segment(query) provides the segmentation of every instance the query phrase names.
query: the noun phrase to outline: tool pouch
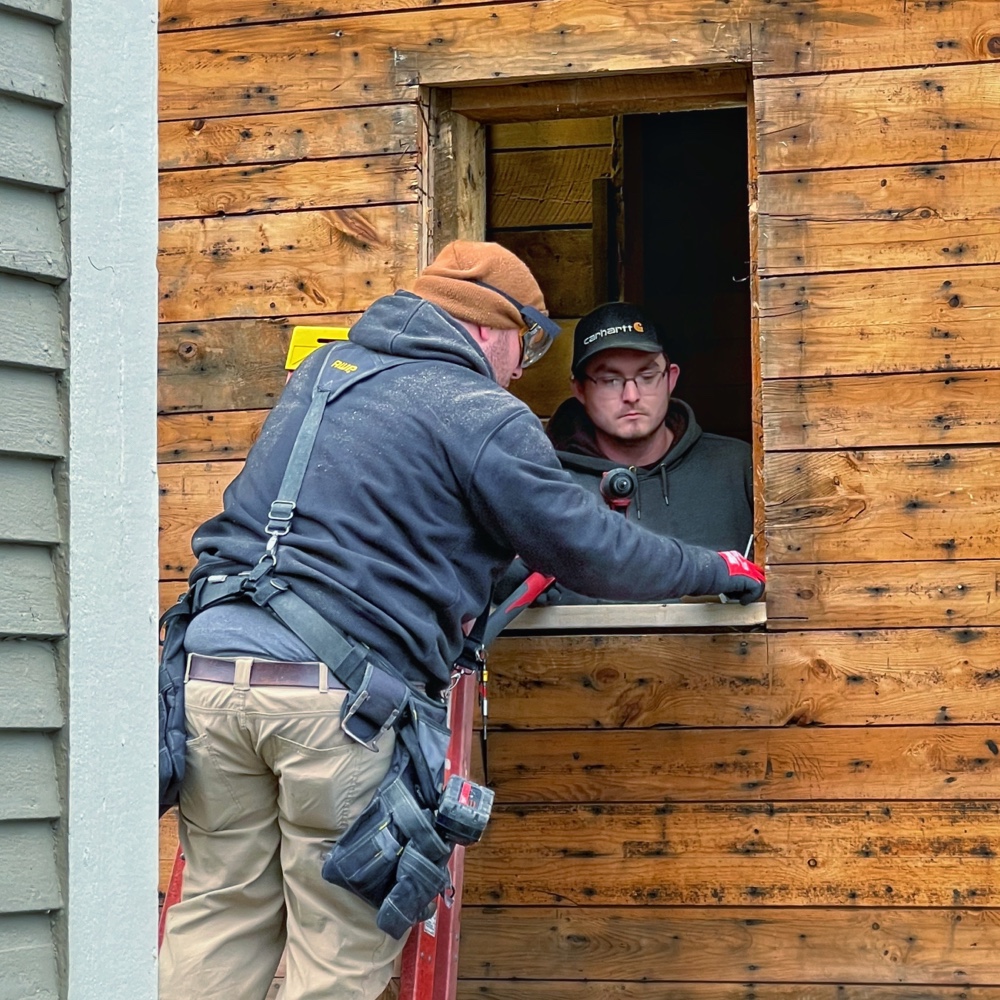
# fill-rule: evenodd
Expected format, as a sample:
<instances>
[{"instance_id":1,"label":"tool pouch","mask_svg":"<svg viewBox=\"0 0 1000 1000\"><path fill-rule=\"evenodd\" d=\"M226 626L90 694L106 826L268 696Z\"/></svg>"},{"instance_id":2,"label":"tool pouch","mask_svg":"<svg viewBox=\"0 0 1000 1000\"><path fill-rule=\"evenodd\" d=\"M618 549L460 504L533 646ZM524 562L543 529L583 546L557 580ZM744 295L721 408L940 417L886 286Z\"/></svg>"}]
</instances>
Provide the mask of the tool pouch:
<instances>
[{"instance_id":1,"label":"tool pouch","mask_svg":"<svg viewBox=\"0 0 1000 1000\"><path fill-rule=\"evenodd\" d=\"M177 803L185 771L187 731L185 722L184 687L186 660L184 637L193 613L190 592L182 595L176 604L167 610L160 620L161 644L159 671L159 791L160 815Z\"/></svg>"},{"instance_id":2,"label":"tool pouch","mask_svg":"<svg viewBox=\"0 0 1000 1000\"><path fill-rule=\"evenodd\" d=\"M339 840L325 860L322 871L323 878L352 892L377 909L377 926L396 939L402 938L410 927L432 915L436 897L451 886L447 867L454 845L443 839L435 826L435 813L440 796L448 733L443 724L443 709L428 705L411 705L406 712L406 722L399 727L390 768L369 804ZM441 720L430 721L436 710L442 715Z\"/></svg>"},{"instance_id":3,"label":"tool pouch","mask_svg":"<svg viewBox=\"0 0 1000 1000\"><path fill-rule=\"evenodd\" d=\"M344 733L373 752L378 752L378 740L395 725L405 709L410 698L410 689L402 678L392 675L368 660L361 686L355 691L351 691L345 702L341 723Z\"/></svg>"}]
</instances>

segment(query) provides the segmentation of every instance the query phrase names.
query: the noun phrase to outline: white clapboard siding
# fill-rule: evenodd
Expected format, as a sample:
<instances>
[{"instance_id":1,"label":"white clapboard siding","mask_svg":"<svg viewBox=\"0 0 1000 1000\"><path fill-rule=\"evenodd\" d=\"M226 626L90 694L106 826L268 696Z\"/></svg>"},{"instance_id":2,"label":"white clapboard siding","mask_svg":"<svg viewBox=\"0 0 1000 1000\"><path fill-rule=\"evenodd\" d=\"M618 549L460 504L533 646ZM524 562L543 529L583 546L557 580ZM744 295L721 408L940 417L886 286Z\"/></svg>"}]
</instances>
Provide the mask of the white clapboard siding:
<instances>
[{"instance_id":1,"label":"white clapboard siding","mask_svg":"<svg viewBox=\"0 0 1000 1000\"><path fill-rule=\"evenodd\" d=\"M65 182L64 171L57 135L54 109L31 103L9 96L0 95L0 179L52 191L63 189Z\"/></svg>"},{"instance_id":2,"label":"white clapboard siding","mask_svg":"<svg viewBox=\"0 0 1000 1000\"><path fill-rule=\"evenodd\" d=\"M0 821L36 819L51 819L58 816L60 809L52 741L48 734L36 732L0 731Z\"/></svg>"},{"instance_id":3,"label":"white clapboard siding","mask_svg":"<svg viewBox=\"0 0 1000 1000\"><path fill-rule=\"evenodd\" d=\"M56 105L64 103L63 75L51 25L35 17L20 16L17 12L0 9L0 91Z\"/></svg>"},{"instance_id":4,"label":"white clapboard siding","mask_svg":"<svg viewBox=\"0 0 1000 1000\"><path fill-rule=\"evenodd\" d=\"M60 280L67 277L67 265L60 222L54 197L51 193L6 183L0 183L0 269L11 271L51 280Z\"/></svg>"},{"instance_id":5,"label":"white clapboard siding","mask_svg":"<svg viewBox=\"0 0 1000 1000\"><path fill-rule=\"evenodd\" d=\"M62 457L65 452L65 433L59 408L55 378L49 373L25 369L0 367L0 452L50 457Z\"/></svg>"},{"instance_id":6,"label":"white clapboard siding","mask_svg":"<svg viewBox=\"0 0 1000 1000\"><path fill-rule=\"evenodd\" d=\"M42 641L0 641L0 729L55 730L62 726L64 718L59 695L55 651L50 643Z\"/></svg>"},{"instance_id":7,"label":"white clapboard siding","mask_svg":"<svg viewBox=\"0 0 1000 1000\"><path fill-rule=\"evenodd\" d=\"M0 311L0 364L8 364L46 369L61 369L66 361L61 333L62 325L61 311L55 288L51 285L31 278L0 273L0 301L3 305Z\"/></svg>"},{"instance_id":8,"label":"white clapboard siding","mask_svg":"<svg viewBox=\"0 0 1000 1000\"><path fill-rule=\"evenodd\" d=\"M58 908L62 903L55 863L54 827L48 822L0 822L0 871L16 872L16 878L2 880L3 891L0 895L0 913L7 913L52 910Z\"/></svg>"}]
</instances>

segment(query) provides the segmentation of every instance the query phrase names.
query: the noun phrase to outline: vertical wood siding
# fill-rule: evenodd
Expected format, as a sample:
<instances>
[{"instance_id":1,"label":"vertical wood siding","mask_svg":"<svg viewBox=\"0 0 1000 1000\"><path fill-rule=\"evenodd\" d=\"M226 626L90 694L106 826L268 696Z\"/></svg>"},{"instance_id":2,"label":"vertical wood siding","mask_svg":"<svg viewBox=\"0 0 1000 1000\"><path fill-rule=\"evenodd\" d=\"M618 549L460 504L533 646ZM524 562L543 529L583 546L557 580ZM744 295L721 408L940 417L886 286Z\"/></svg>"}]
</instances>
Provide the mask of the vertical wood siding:
<instances>
[{"instance_id":1,"label":"vertical wood siding","mask_svg":"<svg viewBox=\"0 0 1000 1000\"><path fill-rule=\"evenodd\" d=\"M64 533L63 513L56 504L54 464L65 455L65 434L57 377L64 365L61 312L54 285L68 274L55 195L64 187L64 168L56 135L55 112L63 100L63 67L56 46L53 25L61 16L61 5L51 0L10 0L0 8L0 272L0 491L0 997L54 997L60 996L52 915L62 904L57 822L62 815L52 734L63 722L57 679L57 646L64 629L59 573L52 556Z\"/></svg>"},{"instance_id":2,"label":"vertical wood siding","mask_svg":"<svg viewBox=\"0 0 1000 1000\"><path fill-rule=\"evenodd\" d=\"M492 659L492 776L500 803L485 842L468 853L459 995L491 1000L704 998L714 1000L997 1000L995 846L1000 677L997 386L1000 357L996 134L1000 4L994 0L552 0L485 3L361 0L324 6L289 0L161 0L162 317L160 391L163 601L173 600L192 562L186 541L197 522L215 511L283 383L282 358L294 322L349 323L379 292L416 274L428 195L419 87L497 84L497 100L516 108L519 81L702 67L753 69L758 167L759 316L769 619L765 634L502 639ZM583 175L608 144L600 122L491 128L492 189L529 197L493 207L489 232L545 265L556 258L586 274L590 253L583 197L550 198L560 171ZM577 287L549 283L556 313L569 321L588 306ZM561 398L563 386L542 379L531 399Z\"/></svg>"}]
</instances>

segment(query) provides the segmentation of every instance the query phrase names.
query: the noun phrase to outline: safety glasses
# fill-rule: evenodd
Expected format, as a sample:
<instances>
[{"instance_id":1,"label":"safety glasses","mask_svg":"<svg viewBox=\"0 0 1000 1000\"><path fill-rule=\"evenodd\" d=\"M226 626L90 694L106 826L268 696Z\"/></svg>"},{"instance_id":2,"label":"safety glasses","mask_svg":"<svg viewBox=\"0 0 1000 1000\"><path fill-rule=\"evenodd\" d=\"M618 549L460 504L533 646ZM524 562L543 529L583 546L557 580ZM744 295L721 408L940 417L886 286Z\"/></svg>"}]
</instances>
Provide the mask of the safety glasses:
<instances>
[{"instance_id":1,"label":"safety glasses","mask_svg":"<svg viewBox=\"0 0 1000 1000\"><path fill-rule=\"evenodd\" d=\"M534 364L542 358L560 331L558 324L535 308L521 303L502 290L482 281L474 282L498 294L513 305L518 311L524 325L523 330L519 332L521 354L519 367L526 368Z\"/></svg>"}]
</instances>

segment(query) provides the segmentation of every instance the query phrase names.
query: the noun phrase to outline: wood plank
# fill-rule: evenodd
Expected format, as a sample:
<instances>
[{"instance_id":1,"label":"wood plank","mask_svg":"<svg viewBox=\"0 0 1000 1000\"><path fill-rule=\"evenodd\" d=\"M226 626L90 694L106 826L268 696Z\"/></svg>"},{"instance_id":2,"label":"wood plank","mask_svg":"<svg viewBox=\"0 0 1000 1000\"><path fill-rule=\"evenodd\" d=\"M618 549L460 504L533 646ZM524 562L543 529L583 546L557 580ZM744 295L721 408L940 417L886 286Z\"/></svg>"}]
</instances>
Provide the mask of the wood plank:
<instances>
[{"instance_id":1,"label":"wood plank","mask_svg":"<svg viewBox=\"0 0 1000 1000\"><path fill-rule=\"evenodd\" d=\"M761 280L759 305L764 378L904 371L951 370L1000 367L1000 345L994 331L1000 320L1000 268L991 265L874 273L815 275Z\"/></svg>"},{"instance_id":2,"label":"wood plank","mask_svg":"<svg viewBox=\"0 0 1000 1000\"><path fill-rule=\"evenodd\" d=\"M378 154L415 152L418 123L416 104L374 106L259 116L242 116L160 123L159 129L159 165L161 170L183 168L323 159L341 156L373 156Z\"/></svg>"},{"instance_id":3,"label":"wood plank","mask_svg":"<svg viewBox=\"0 0 1000 1000\"><path fill-rule=\"evenodd\" d=\"M527 264L541 287L549 313L554 317L580 317L593 307L593 259L590 229L546 230L503 231L488 234L488 238L493 239L514 253ZM564 392L568 392L568 385L564 383L560 386Z\"/></svg>"},{"instance_id":4,"label":"wood plank","mask_svg":"<svg viewBox=\"0 0 1000 1000\"><path fill-rule=\"evenodd\" d=\"M1000 449L970 447L945 451L912 449L841 452L771 453L765 456L768 559L771 563L925 559L979 559L1000 557Z\"/></svg>"},{"instance_id":5,"label":"wood plank","mask_svg":"<svg viewBox=\"0 0 1000 1000\"><path fill-rule=\"evenodd\" d=\"M500 638L490 650L490 724L502 727L545 729L567 727L611 728L680 725L729 726L766 724L771 717L771 682L767 667L766 637L762 634L680 634L633 636L552 636Z\"/></svg>"},{"instance_id":6,"label":"wood plank","mask_svg":"<svg viewBox=\"0 0 1000 1000\"><path fill-rule=\"evenodd\" d=\"M0 9L0 91L27 98L51 106L57 106L65 103L64 75L57 49L52 25L7 9Z\"/></svg>"},{"instance_id":7,"label":"wood plank","mask_svg":"<svg viewBox=\"0 0 1000 1000\"><path fill-rule=\"evenodd\" d=\"M564 903L580 906L744 906L752 903L779 906L994 906L1000 893L995 878L995 830L1000 814L1000 802L890 802L614 805L521 805L494 809L483 843L466 854L464 904L542 906Z\"/></svg>"},{"instance_id":8,"label":"wood plank","mask_svg":"<svg viewBox=\"0 0 1000 1000\"><path fill-rule=\"evenodd\" d=\"M513 84L456 87L451 91L452 109L479 121L505 124L500 127L512 127L507 123L532 123L543 118L581 119L624 114L657 113L741 106L746 103L746 70L727 66L690 67L680 72L609 76L601 74L574 79L552 80L545 79Z\"/></svg>"},{"instance_id":9,"label":"wood plank","mask_svg":"<svg viewBox=\"0 0 1000 1000\"><path fill-rule=\"evenodd\" d=\"M592 220L592 182L594 178L611 176L611 147L577 147L568 149L536 150L492 153L488 155L488 173L490 182L487 223L492 229L548 226L589 225Z\"/></svg>"},{"instance_id":10,"label":"wood plank","mask_svg":"<svg viewBox=\"0 0 1000 1000\"><path fill-rule=\"evenodd\" d=\"M770 566L768 573L768 626L772 628L869 628L927 626L974 626L1000 623L1000 561L969 561L953 562L900 562Z\"/></svg>"},{"instance_id":11,"label":"wood plank","mask_svg":"<svg viewBox=\"0 0 1000 1000\"><path fill-rule=\"evenodd\" d=\"M33 729L52 730L60 728L64 723L64 719L57 680L54 650L49 643L20 641L0 643L0 729Z\"/></svg>"},{"instance_id":12,"label":"wood plank","mask_svg":"<svg viewBox=\"0 0 1000 1000\"><path fill-rule=\"evenodd\" d=\"M1000 682L1000 629L905 629L723 634L681 634L503 637L490 650L490 724L495 730L626 729L674 726L715 727L812 725L855 726L1000 722L1000 700L994 694Z\"/></svg>"},{"instance_id":13,"label":"wood plank","mask_svg":"<svg viewBox=\"0 0 1000 1000\"><path fill-rule=\"evenodd\" d=\"M0 953L3 957L3 973L5 982L14 985L17 992L10 994L39 998L56 998L65 981L57 964L57 947L51 914L45 912L0 916Z\"/></svg>"},{"instance_id":14,"label":"wood plank","mask_svg":"<svg viewBox=\"0 0 1000 1000\"><path fill-rule=\"evenodd\" d=\"M223 411L215 413L182 413L162 416L157 420L158 442L157 459L159 463L202 462L236 459L245 459L250 448L257 438L269 410L251 410L247 411Z\"/></svg>"},{"instance_id":15,"label":"wood plank","mask_svg":"<svg viewBox=\"0 0 1000 1000\"><path fill-rule=\"evenodd\" d=\"M996 165L988 161L760 175L759 182L760 228L760 271L762 275L972 263L994 263L1000 260L1000 215Z\"/></svg>"},{"instance_id":16,"label":"wood plank","mask_svg":"<svg viewBox=\"0 0 1000 1000\"><path fill-rule=\"evenodd\" d=\"M993 0L966 0L958 3L935 0L785 0L779 5L766 0L752 0L749 16L754 19L753 42L754 73L758 76L915 66L995 60L1000 53L1000 17Z\"/></svg>"},{"instance_id":17,"label":"wood plank","mask_svg":"<svg viewBox=\"0 0 1000 1000\"><path fill-rule=\"evenodd\" d=\"M61 604L50 549L42 546L28 545L0 544L0 636L39 638L60 637L65 633Z\"/></svg>"},{"instance_id":18,"label":"wood plank","mask_svg":"<svg viewBox=\"0 0 1000 1000\"><path fill-rule=\"evenodd\" d=\"M959 373L879 375L768 381L763 385L765 447L769 450L921 445L942 446L1000 441L1000 417L995 403L1000 382L998 372L965 372Z\"/></svg>"},{"instance_id":19,"label":"wood plank","mask_svg":"<svg viewBox=\"0 0 1000 1000\"><path fill-rule=\"evenodd\" d=\"M68 271L61 226L53 194L0 182L0 269L13 273L54 282L67 278Z\"/></svg>"},{"instance_id":20,"label":"wood plank","mask_svg":"<svg viewBox=\"0 0 1000 1000\"><path fill-rule=\"evenodd\" d=\"M227 0L159 0L159 32L165 32L211 26L238 25L343 16L349 14L372 13L412 8L446 7L469 0L331 0L327 4L310 0L244 0L237 12Z\"/></svg>"},{"instance_id":21,"label":"wood plank","mask_svg":"<svg viewBox=\"0 0 1000 1000\"><path fill-rule=\"evenodd\" d=\"M10 364L57 370L66 365L61 333L62 315L54 286L27 277L0 274L0 301L4 302L0 314L0 363Z\"/></svg>"},{"instance_id":22,"label":"wood plank","mask_svg":"<svg viewBox=\"0 0 1000 1000\"><path fill-rule=\"evenodd\" d=\"M53 462L46 460L24 459L0 454L0 481L4 488L4 501L0 508L0 541L57 544L61 536L53 476Z\"/></svg>"},{"instance_id":23,"label":"wood plank","mask_svg":"<svg viewBox=\"0 0 1000 1000\"><path fill-rule=\"evenodd\" d=\"M55 379L52 374L24 369L0 367L0 451L8 453L53 458L63 457L66 449L65 430L59 406Z\"/></svg>"},{"instance_id":24,"label":"wood plank","mask_svg":"<svg viewBox=\"0 0 1000 1000\"><path fill-rule=\"evenodd\" d=\"M561 331L542 361L526 370L520 379L511 383L510 390L516 397L528 404L535 414L543 418L551 415L562 401L571 395L569 384L573 346L573 336L577 320L559 320Z\"/></svg>"},{"instance_id":25,"label":"wood plank","mask_svg":"<svg viewBox=\"0 0 1000 1000\"><path fill-rule=\"evenodd\" d=\"M429 104L422 105L422 118L425 124L420 133L422 163L427 173L424 234L425 239L420 248L420 267L424 266L436 257L447 244L458 239L480 241L486 232L487 190L486 135L483 126L450 110L450 94L445 91L433 91Z\"/></svg>"},{"instance_id":26,"label":"wood plank","mask_svg":"<svg viewBox=\"0 0 1000 1000\"><path fill-rule=\"evenodd\" d=\"M556 632L563 633L630 630L721 628L745 628L767 624L765 601L754 602L746 606L735 603L722 603L716 595L663 602L595 604L568 604L524 609L510 627L512 633Z\"/></svg>"},{"instance_id":27,"label":"wood plank","mask_svg":"<svg viewBox=\"0 0 1000 1000\"><path fill-rule=\"evenodd\" d=\"M277 316L362 310L380 295L392 293L416 275L419 212L414 204L363 209L350 209L265 215L247 218L184 220L160 224L160 320L172 322L243 316Z\"/></svg>"},{"instance_id":28,"label":"wood plank","mask_svg":"<svg viewBox=\"0 0 1000 1000\"><path fill-rule=\"evenodd\" d=\"M0 95L0 179L51 191L60 190L66 186L61 152L56 133L55 113L51 109Z\"/></svg>"},{"instance_id":29,"label":"wood plank","mask_svg":"<svg viewBox=\"0 0 1000 1000\"><path fill-rule=\"evenodd\" d=\"M161 219L204 216L340 208L356 208L380 204L418 201L420 183L415 154L392 154L388 155L266 165L225 167L161 173L159 180L159 211Z\"/></svg>"},{"instance_id":30,"label":"wood plank","mask_svg":"<svg viewBox=\"0 0 1000 1000\"><path fill-rule=\"evenodd\" d=\"M767 706L772 724L809 726L818 724L843 725L990 723L1000 722L1000 705L993 692L1000 681L1000 631L993 629L910 629L830 631L772 633L766 638L770 676Z\"/></svg>"},{"instance_id":31,"label":"wood plank","mask_svg":"<svg viewBox=\"0 0 1000 1000\"><path fill-rule=\"evenodd\" d=\"M194 566L195 560L191 550L191 534L202 522L222 510L223 491L244 466L242 462L199 463L164 465L159 468L160 513L159 542L160 575L162 580L186 580Z\"/></svg>"},{"instance_id":32,"label":"wood plank","mask_svg":"<svg viewBox=\"0 0 1000 1000\"><path fill-rule=\"evenodd\" d=\"M487 147L492 151L597 145L602 146L611 146L613 142L613 119L609 116L599 117L558 119L554 120L490 125L487 130Z\"/></svg>"},{"instance_id":33,"label":"wood plank","mask_svg":"<svg viewBox=\"0 0 1000 1000\"><path fill-rule=\"evenodd\" d=\"M1000 987L980 986L919 986L919 992L908 986L881 985L819 984L731 983L579 981L568 982L553 980L544 981L461 979L458 983L457 1000L1000 1000Z\"/></svg>"},{"instance_id":34,"label":"wood plank","mask_svg":"<svg viewBox=\"0 0 1000 1000\"><path fill-rule=\"evenodd\" d=\"M463 905L459 975L495 981L502 979L621 980L632 983L639 974L646 982L721 982L745 984L741 1000L759 996L757 983L800 983L859 984L916 984L961 985L969 1000L975 995L967 983L990 983L996 979L995 955L1000 947L1000 915L984 909L827 908L805 911L797 907L752 907L740 908L639 906L602 908L588 906L480 907ZM912 988L898 994L912 1000L926 999ZM854 996L869 997L863 989L854 991ZM470 859L482 848L475 847L467 854Z\"/></svg>"},{"instance_id":35,"label":"wood plank","mask_svg":"<svg viewBox=\"0 0 1000 1000\"><path fill-rule=\"evenodd\" d=\"M713 0L550 0L544 4L523 2L361 16L244 27L237 32L223 28L161 34L160 106L162 119L183 119L330 107L332 93L340 106L415 100L419 87L492 83L543 76L583 76L595 72L624 73L727 64L750 59L750 24L742 15L746 0L728 4Z\"/></svg>"},{"instance_id":36,"label":"wood plank","mask_svg":"<svg viewBox=\"0 0 1000 1000\"><path fill-rule=\"evenodd\" d=\"M173 866L179 841L176 809L170 809L159 819L158 834L158 890L161 894L166 892Z\"/></svg>"},{"instance_id":37,"label":"wood plank","mask_svg":"<svg viewBox=\"0 0 1000 1000\"><path fill-rule=\"evenodd\" d=\"M295 325L350 327L359 313L321 313L311 316L161 324L158 345L158 407L160 412L242 410L269 408L274 405L284 386L287 374L284 368L291 333Z\"/></svg>"},{"instance_id":38,"label":"wood plank","mask_svg":"<svg viewBox=\"0 0 1000 1000\"><path fill-rule=\"evenodd\" d=\"M1000 741L1000 726L931 726L876 727L869 729L795 726L769 729L653 729L612 732L576 731L495 732L489 736L489 782L501 803L713 802L918 799L929 800L994 799L1000 770L1000 756L994 752Z\"/></svg>"},{"instance_id":39,"label":"wood plank","mask_svg":"<svg viewBox=\"0 0 1000 1000\"><path fill-rule=\"evenodd\" d=\"M64 17L62 0L0 0L0 9L26 13L41 20L53 23L61 22Z\"/></svg>"},{"instance_id":40,"label":"wood plank","mask_svg":"<svg viewBox=\"0 0 1000 1000\"><path fill-rule=\"evenodd\" d=\"M46 733L0 732L0 821L44 819L54 819L60 816L61 806L57 783L56 768L51 737Z\"/></svg>"},{"instance_id":41,"label":"wood plank","mask_svg":"<svg viewBox=\"0 0 1000 1000\"><path fill-rule=\"evenodd\" d=\"M992 159L996 152L996 133L1000 128L1000 98L995 87L996 67L989 63L811 76L758 79L755 88L761 171L771 171L980 159Z\"/></svg>"},{"instance_id":42,"label":"wood plank","mask_svg":"<svg viewBox=\"0 0 1000 1000\"><path fill-rule=\"evenodd\" d=\"M56 910L63 904L56 864L57 850L53 825L49 820L37 821L13 821L0 824L0 913L5 914Z\"/></svg>"}]
</instances>

